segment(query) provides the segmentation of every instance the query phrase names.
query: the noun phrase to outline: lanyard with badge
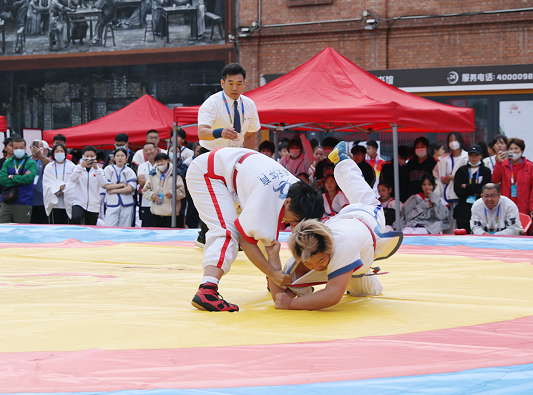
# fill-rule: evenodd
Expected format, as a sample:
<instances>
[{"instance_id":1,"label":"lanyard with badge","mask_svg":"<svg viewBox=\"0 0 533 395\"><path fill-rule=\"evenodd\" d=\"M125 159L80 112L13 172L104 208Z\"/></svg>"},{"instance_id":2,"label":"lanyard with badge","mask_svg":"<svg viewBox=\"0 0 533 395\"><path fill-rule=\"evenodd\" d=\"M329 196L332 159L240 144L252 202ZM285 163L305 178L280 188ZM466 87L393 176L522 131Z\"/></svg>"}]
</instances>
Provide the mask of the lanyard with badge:
<instances>
[{"instance_id":1,"label":"lanyard with badge","mask_svg":"<svg viewBox=\"0 0 533 395\"><path fill-rule=\"evenodd\" d=\"M513 166L512 160L510 160L511 174L511 197L516 198L517 198L517 186L515 183L514 177ZM523 160L523 158L522 157L520 164L522 164Z\"/></svg>"},{"instance_id":2,"label":"lanyard with badge","mask_svg":"<svg viewBox=\"0 0 533 395\"><path fill-rule=\"evenodd\" d=\"M39 181L40 177L40 175L38 171L34 179L34 185L37 185ZM39 167L39 163L42 163L40 159L39 158L36 162L38 167Z\"/></svg>"},{"instance_id":3,"label":"lanyard with badge","mask_svg":"<svg viewBox=\"0 0 533 395\"><path fill-rule=\"evenodd\" d=\"M164 184L168 170L168 166L164 173L163 172L160 174L160 178L158 187L157 189L158 193L161 193L162 189L163 191Z\"/></svg>"},{"instance_id":4,"label":"lanyard with badge","mask_svg":"<svg viewBox=\"0 0 533 395\"><path fill-rule=\"evenodd\" d=\"M473 173L472 175L472 171L470 167L469 169L469 184L473 184L471 183L477 184L480 177L479 176L479 170ZM477 198L475 195L468 196L466 203L472 204L476 202Z\"/></svg>"},{"instance_id":5,"label":"lanyard with badge","mask_svg":"<svg viewBox=\"0 0 533 395\"><path fill-rule=\"evenodd\" d=\"M66 166L64 162L63 164L63 172L62 181L66 180L65 179L65 172ZM56 179L58 179L57 166L57 162L54 162L55 170L55 175Z\"/></svg>"},{"instance_id":6,"label":"lanyard with badge","mask_svg":"<svg viewBox=\"0 0 533 395\"><path fill-rule=\"evenodd\" d=\"M120 182L121 175L126 166L122 166L124 167L119 171L121 172L117 172L117 170L115 166L116 165L112 165L116 175L117 179L116 185L117 184L121 183Z\"/></svg>"},{"instance_id":7,"label":"lanyard with badge","mask_svg":"<svg viewBox=\"0 0 533 395\"><path fill-rule=\"evenodd\" d=\"M15 175L19 175L19 172L22 167L23 166L26 159L25 159L21 161L19 165L16 164L16 160L14 160Z\"/></svg>"},{"instance_id":8,"label":"lanyard with badge","mask_svg":"<svg viewBox=\"0 0 533 395\"><path fill-rule=\"evenodd\" d=\"M229 118L231 124L233 127L233 118L232 118L230 109L224 94L222 91L222 95L223 99ZM240 137L239 140L231 140L229 146L232 147L240 147ZM241 98L242 118L242 124L240 125L244 125L245 112L244 107L244 102Z\"/></svg>"},{"instance_id":9,"label":"lanyard with badge","mask_svg":"<svg viewBox=\"0 0 533 395\"><path fill-rule=\"evenodd\" d=\"M489 228L489 222L488 217L487 210L485 207L485 214L486 226L487 232L491 234L495 234L496 230L495 228ZM496 219L494 224L497 228L499 225L499 217L500 207L502 206L498 206L497 214L496 215Z\"/></svg>"}]
</instances>

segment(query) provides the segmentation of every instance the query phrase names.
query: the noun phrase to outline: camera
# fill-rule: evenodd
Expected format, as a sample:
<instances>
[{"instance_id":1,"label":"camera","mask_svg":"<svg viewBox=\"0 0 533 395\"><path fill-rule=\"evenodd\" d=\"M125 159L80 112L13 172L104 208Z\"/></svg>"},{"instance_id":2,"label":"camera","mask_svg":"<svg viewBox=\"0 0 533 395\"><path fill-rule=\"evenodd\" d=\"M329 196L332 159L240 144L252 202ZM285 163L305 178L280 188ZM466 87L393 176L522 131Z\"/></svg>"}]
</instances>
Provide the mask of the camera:
<instances>
[{"instance_id":1,"label":"camera","mask_svg":"<svg viewBox=\"0 0 533 395\"><path fill-rule=\"evenodd\" d=\"M506 158L511 158L513 157L513 153L509 151L506 151Z\"/></svg>"}]
</instances>

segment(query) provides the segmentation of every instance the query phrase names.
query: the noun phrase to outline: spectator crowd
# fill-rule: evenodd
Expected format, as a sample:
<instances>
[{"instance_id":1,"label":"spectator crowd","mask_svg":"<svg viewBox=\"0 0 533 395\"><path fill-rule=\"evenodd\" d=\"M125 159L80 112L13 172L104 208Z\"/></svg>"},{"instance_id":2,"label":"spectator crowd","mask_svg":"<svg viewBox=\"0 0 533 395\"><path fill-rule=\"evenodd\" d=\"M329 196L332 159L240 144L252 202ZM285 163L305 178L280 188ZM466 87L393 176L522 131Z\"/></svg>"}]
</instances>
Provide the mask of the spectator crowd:
<instances>
[{"instance_id":1,"label":"spectator crowd","mask_svg":"<svg viewBox=\"0 0 533 395\"><path fill-rule=\"evenodd\" d=\"M188 193L185 178L189 164L202 153L200 145L186 142L186 134L180 129L177 140L178 152L174 154L171 143L168 150L163 149L157 130L149 130L143 147L135 152L129 148L128 134L116 134L114 151L108 155L91 145L80 150L69 150L65 136L56 135L51 146L42 140L27 142L19 137L4 140L3 157L0 161L0 223L77 224L115 226L171 227L172 199L176 199L176 227L196 228L201 226L198 213ZM436 142L431 144L426 137L417 137L412 147L399 146L398 157L387 161L380 156L378 143L374 140L350 142L352 158L361 169L364 179L373 189L384 211L388 227L402 230L406 234L427 234L452 233L456 229L464 229L466 233L481 234L516 235L523 233L522 222L533 214L533 163L524 157L525 144L523 140L499 135L486 145L483 141L466 148L461 133L448 133L446 144ZM308 141L304 134L292 139L283 139L277 147L270 141L262 141L257 150L274 160L277 151L280 164L294 175L322 192L326 219L337 214L349 202L333 176L334 165L327 157L339 141L333 137L325 137L321 143L315 140ZM398 161L400 176L399 191L394 186L394 161ZM395 223L396 200L400 201L400 224ZM177 173L177 186L173 192L173 173ZM176 154L178 160L175 170L171 162Z\"/></svg>"}]
</instances>

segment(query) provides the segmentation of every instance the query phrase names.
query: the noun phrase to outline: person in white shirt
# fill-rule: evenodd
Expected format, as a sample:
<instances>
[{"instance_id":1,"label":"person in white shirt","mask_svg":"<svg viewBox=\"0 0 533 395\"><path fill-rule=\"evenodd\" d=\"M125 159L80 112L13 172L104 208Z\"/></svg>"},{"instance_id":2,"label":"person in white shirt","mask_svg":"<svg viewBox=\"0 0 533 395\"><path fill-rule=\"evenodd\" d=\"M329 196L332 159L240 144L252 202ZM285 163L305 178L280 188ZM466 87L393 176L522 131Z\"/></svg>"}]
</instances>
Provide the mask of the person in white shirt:
<instances>
[{"instance_id":1,"label":"person in white shirt","mask_svg":"<svg viewBox=\"0 0 533 395\"><path fill-rule=\"evenodd\" d=\"M158 151L157 153L167 153L167 151L163 149L159 148L157 148L160 142L159 133L157 130L150 130L147 132L146 141L148 143L153 143L156 147ZM146 162L147 159L144 154L144 150L138 150L133 157L132 163L138 166L143 163Z\"/></svg>"},{"instance_id":2,"label":"person in white shirt","mask_svg":"<svg viewBox=\"0 0 533 395\"><path fill-rule=\"evenodd\" d=\"M377 199L381 202L385 217L386 225L386 231L393 231L392 225L393 225L395 221L396 207L396 202L395 198L391 196L392 192L392 188L388 184L384 182L380 182L378 185L378 193L380 197ZM403 206L403 202L400 202L400 211Z\"/></svg>"},{"instance_id":3,"label":"person in white shirt","mask_svg":"<svg viewBox=\"0 0 533 395\"><path fill-rule=\"evenodd\" d=\"M508 140L507 136L501 134L496 136L489 142L488 146L489 154L491 155L483 160L485 166L489 168L493 173L496 163L496 157L498 153L502 152L507 150L507 144Z\"/></svg>"},{"instance_id":4,"label":"person in white shirt","mask_svg":"<svg viewBox=\"0 0 533 395\"><path fill-rule=\"evenodd\" d=\"M246 71L240 64L232 63L223 68L222 73L221 86L223 90L209 97L201 106L198 113L198 131L199 143L202 147L198 153L202 154L223 147L246 148L255 149L255 133L260 130L260 122L256 106L253 101L242 94L246 85ZM207 230L205 223L200 222L201 229L195 242L198 247L203 248Z\"/></svg>"},{"instance_id":5,"label":"person in white shirt","mask_svg":"<svg viewBox=\"0 0 533 395\"><path fill-rule=\"evenodd\" d=\"M75 166L70 160L66 159L66 147L61 143L57 143L52 150L52 157L55 161L48 163L44 169L43 178L43 197L45 210L51 224L69 224L72 213L73 190L72 183L68 189L66 188Z\"/></svg>"},{"instance_id":6,"label":"person in white shirt","mask_svg":"<svg viewBox=\"0 0 533 395\"><path fill-rule=\"evenodd\" d=\"M75 194L74 195L71 224L81 224L82 220L85 219L85 225L96 225L98 220L101 199L99 187L104 187L107 183L103 170L98 167L96 159L96 148L93 146L86 146L83 150L83 156L80 164L76 165L70 177L69 183L74 183Z\"/></svg>"},{"instance_id":7,"label":"person in white shirt","mask_svg":"<svg viewBox=\"0 0 533 395\"><path fill-rule=\"evenodd\" d=\"M190 162L190 161L187 163L187 159L188 160L194 156L194 152L190 149L183 145L183 143L186 139L186 134L184 130L180 128L177 132L177 146L180 151L180 155L182 160L185 164L191 163ZM172 144L172 139L171 142Z\"/></svg>"},{"instance_id":8,"label":"person in white shirt","mask_svg":"<svg viewBox=\"0 0 533 395\"><path fill-rule=\"evenodd\" d=\"M115 163L108 166L104 169L104 174L108 182L105 186L106 192L105 202L107 209L105 219L105 225L110 226L131 227L134 213L134 199L133 195L137 184L137 178L135 172L130 168L126 166L127 156L127 151L123 148L119 148L115 150L113 159Z\"/></svg>"},{"instance_id":9,"label":"person in white shirt","mask_svg":"<svg viewBox=\"0 0 533 395\"><path fill-rule=\"evenodd\" d=\"M200 145L209 151L222 147L255 148L255 133L260 130L260 123L257 109L254 102L242 94L246 85L246 70L236 62L223 67L221 85L223 90L209 97L201 106L198 113L198 135Z\"/></svg>"},{"instance_id":10,"label":"person in white shirt","mask_svg":"<svg viewBox=\"0 0 533 395\"><path fill-rule=\"evenodd\" d=\"M501 196L499 186L493 183L489 183L483 186L480 199L475 202L472 207L472 215L470 220L470 224L473 234L480 235L520 235L524 232L520 220L518 207L512 200L504 196Z\"/></svg>"},{"instance_id":11,"label":"person in white shirt","mask_svg":"<svg viewBox=\"0 0 533 395\"><path fill-rule=\"evenodd\" d=\"M141 164L138 168L137 173L138 177L137 181L140 189L141 203L139 211L140 218L142 222L142 227L153 227L153 216L151 212L151 206L152 202L145 198L141 191L143 189L150 173L156 168L155 157L157 153L157 148L154 143L146 143L143 148L144 155L147 159L147 161Z\"/></svg>"},{"instance_id":12,"label":"person in white shirt","mask_svg":"<svg viewBox=\"0 0 533 395\"><path fill-rule=\"evenodd\" d=\"M463 148L464 142L462 136L457 132L450 132L447 139L450 152L440 157L433 171L433 175L437 183L436 191L445 201L449 207L450 214L451 226L447 228L449 233L453 232L455 225L452 216L453 212L458 201L459 200L454 190L454 181L456 172L459 168L467 163L468 159L468 154Z\"/></svg>"}]
</instances>

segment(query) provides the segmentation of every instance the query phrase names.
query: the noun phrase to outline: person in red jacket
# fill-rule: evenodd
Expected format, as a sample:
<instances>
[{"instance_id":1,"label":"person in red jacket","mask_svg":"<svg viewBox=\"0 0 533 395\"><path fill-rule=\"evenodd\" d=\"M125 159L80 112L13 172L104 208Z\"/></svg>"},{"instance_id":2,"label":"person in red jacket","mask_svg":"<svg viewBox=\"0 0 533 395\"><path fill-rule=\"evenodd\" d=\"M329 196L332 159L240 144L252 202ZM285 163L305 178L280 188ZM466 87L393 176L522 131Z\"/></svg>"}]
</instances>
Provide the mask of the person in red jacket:
<instances>
[{"instance_id":1,"label":"person in red jacket","mask_svg":"<svg viewBox=\"0 0 533 395\"><path fill-rule=\"evenodd\" d=\"M516 138L512 138L508 140L508 152L499 152L496 156L496 164L493 172L492 181L495 183L501 183L501 195L508 197L518 206L519 212L529 215L533 215L533 163L522 156L525 149L525 144L523 140Z\"/></svg>"}]
</instances>

